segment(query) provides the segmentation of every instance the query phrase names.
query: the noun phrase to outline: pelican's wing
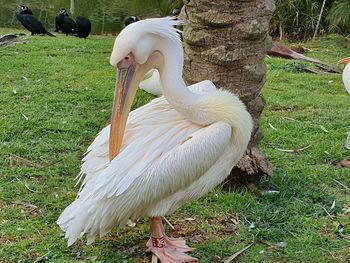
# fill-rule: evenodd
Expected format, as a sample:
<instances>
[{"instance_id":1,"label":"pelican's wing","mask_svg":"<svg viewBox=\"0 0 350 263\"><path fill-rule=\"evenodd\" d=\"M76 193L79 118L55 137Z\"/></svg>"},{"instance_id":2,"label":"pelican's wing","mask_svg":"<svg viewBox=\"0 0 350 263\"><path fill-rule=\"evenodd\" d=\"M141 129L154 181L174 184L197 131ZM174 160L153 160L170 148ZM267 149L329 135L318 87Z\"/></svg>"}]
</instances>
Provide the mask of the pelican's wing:
<instances>
[{"instance_id":1,"label":"pelican's wing","mask_svg":"<svg viewBox=\"0 0 350 263\"><path fill-rule=\"evenodd\" d=\"M174 193L186 188L204 174L218 159L223 153L229 144L231 136L231 128L228 124L220 122L204 127L200 126L188 121L161 98L153 100L152 109L146 106L128 120L128 130L125 137L125 144L123 149L110 164L106 169L87 182L77 198L71 205L67 207L58 220L58 224L65 230L68 244L72 244L86 232L88 236L88 242L92 242L97 234L104 235L116 224L124 225L128 219L143 216L142 211Z\"/></svg>"},{"instance_id":2,"label":"pelican's wing","mask_svg":"<svg viewBox=\"0 0 350 263\"><path fill-rule=\"evenodd\" d=\"M128 192L132 192L135 196L137 195L144 200L149 193L149 189L157 189L157 194L156 198L160 199L187 186L204 174L217 160L222 154L229 143L231 136L231 127L222 121L205 127L201 127L194 124L188 124L195 129L190 133L186 132L182 133L180 128L177 132L169 132L169 135L162 135L155 131L156 135L147 136L136 138L123 150L99 176L94 183L93 189L88 187L86 192L83 188L82 195L90 195L98 199L117 197L124 195ZM148 194L140 189L131 189L137 185L137 180L142 181L139 187L144 188L146 186ZM148 138L153 137L151 142ZM152 202L150 200L145 203Z\"/></svg>"},{"instance_id":3,"label":"pelican's wing","mask_svg":"<svg viewBox=\"0 0 350 263\"><path fill-rule=\"evenodd\" d=\"M123 141L122 150L135 139L135 135L145 137L143 144L151 143L155 138L148 138L147 135L156 128L160 131L168 129L168 122L174 121L175 123L179 121L179 116L177 112L173 110L164 97L161 97L153 100L149 103L131 112L130 113L128 119ZM78 180L77 184L82 181L79 192L84 186L88 182L92 180L110 165L109 156L109 147L110 125L108 125L99 132L97 136L89 147L85 156L82 160L83 162L80 172L76 178ZM159 118L162 113L170 112L170 114L165 114L164 119ZM146 116L149 120L144 121ZM143 152L139 152L139 154L144 154ZM192 132L191 128L188 132ZM138 141L133 144L140 142Z\"/></svg>"},{"instance_id":4,"label":"pelican's wing","mask_svg":"<svg viewBox=\"0 0 350 263\"><path fill-rule=\"evenodd\" d=\"M99 132L97 136L92 143L88 148L87 152L82 160L83 162L80 173L76 178L77 179L77 184L81 183L79 192L85 184L103 171L110 164L109 159L109 139L110 125L108 125ZM124 145L130 142L133 138L130 134L131 128L136 125L130 125L130 120L133 120L133 122L137 122L139 120L135 120L135 116L137 116L139 112L141 117L148 113L153 112L154 115L158 113L152 109L156 106L160 111L163 108L159 105L167 105L169 106L165 98L164 97L157 99L146 105L130 113L127 126L125 138L129 138L124 144ZM200 94L214 92L216 89L215 85L209 80L205 80L198 83L192 85L188 87L192 92ZM148 72L153 75L155 71L159 74L157 70L152 70Z\"/></svg>"},{"instance_id":5,"label":"pelican's wing","mask_svg":"<svg viewBox=\"0 0 350 263\"><path fill-rule=\"evenodd\" d=\"M147 74L143 77L145 78L140 82L139 87L147 92L157 96L161 96L162 94L162 85L160 81L160 76L158 70L153 69L146 73Z\"/></svg>"},{"instance_id":6,"label":"pelican's wing","mask_svg":"<svg viewBox=\"0 0 350 263\"><path fill-rule=\"evenodd\" d=\"M77 184L82 180L81 184L80 189L88 182L104 170L109 164L109 139L110 125L108 125L99 132L97 136L92 143L88 148L87 152L82 160L83 162L80 173L75 179L78 179Z\"/></svg>"}]
</instances>

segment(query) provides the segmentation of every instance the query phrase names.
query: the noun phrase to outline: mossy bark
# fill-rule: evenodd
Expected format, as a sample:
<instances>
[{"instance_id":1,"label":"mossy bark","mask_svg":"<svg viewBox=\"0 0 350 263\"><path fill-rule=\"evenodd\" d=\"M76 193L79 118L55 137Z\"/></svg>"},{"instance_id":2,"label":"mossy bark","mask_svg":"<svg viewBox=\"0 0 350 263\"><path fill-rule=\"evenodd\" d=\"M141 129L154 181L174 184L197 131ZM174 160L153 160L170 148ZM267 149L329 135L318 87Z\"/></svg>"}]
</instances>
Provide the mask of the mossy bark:
<instances>
[{"instance_id":1,"label":"mossy bark","mask_svg":"<svg viewBox=\"0 0 350 263\"><path fill-rule=\"evenodd\" d=\"M259 121L265 102L261 94L261 90L266 80L266 70L264 59L266 52L271 46L271 39L268 33L269 22L275 7L273 0L220 0L216 1L206 0L190 0L183 8L180 18L185 21L183 35L185 54L185 64L184 75L186 82L190 84L206 79L213 81L219 87L227 89L237 94L246 105L254 120L254 128L248 150L245 155L233 170L228 181L234 184L259 181L263 175L271 175L272 171L271 166L265 159L259 148L259 144L262 139L262 132L259 126Z\"/></svg>"}]
</instances>

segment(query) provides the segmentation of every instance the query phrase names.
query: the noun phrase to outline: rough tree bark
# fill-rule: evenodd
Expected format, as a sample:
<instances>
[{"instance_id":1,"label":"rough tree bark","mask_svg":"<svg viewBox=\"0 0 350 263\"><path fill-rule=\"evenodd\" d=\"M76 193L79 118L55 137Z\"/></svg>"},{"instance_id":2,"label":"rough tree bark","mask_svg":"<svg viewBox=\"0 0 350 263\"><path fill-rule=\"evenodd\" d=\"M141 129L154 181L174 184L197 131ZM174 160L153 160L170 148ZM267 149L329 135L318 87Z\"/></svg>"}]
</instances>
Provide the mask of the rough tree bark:
<instances>
[{"instance_id":1,"label":"rough tree bark","mask_svg":"<svg viewBox=\"0 0 350 263\"><path fill-rule=\"evenodd\" d=\"M254 119L254 128L248 150L245 155L233 170L228 180L231 185L244 184L251 182L258 182L263 175L271 175L272 171L271 166L259 150L259 144L262 138L262 132L259 126L259 120L265 103L261 94L261 90L265 82L266 69L264 63L265 52L271 48L271 39L268 35L268 27L271 16L275 8L274 0L220 0L216 1L208 0L187 0L180 17L185 23L183 34L185 54L185 63L184 76L188 84L191 84L206 79L212 80L218 86L229 90L240 96Z\"/></svg>"}]
</instances>

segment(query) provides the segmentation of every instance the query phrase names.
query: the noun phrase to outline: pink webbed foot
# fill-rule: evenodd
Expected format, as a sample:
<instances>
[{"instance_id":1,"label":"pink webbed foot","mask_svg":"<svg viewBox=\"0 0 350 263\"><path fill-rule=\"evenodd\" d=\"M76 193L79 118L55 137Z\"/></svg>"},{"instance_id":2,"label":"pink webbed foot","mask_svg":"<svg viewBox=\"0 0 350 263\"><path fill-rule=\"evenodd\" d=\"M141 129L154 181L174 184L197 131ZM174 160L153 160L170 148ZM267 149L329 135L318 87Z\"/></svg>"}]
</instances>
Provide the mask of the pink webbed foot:
<instances>
[{"instance_id":1,"label":"pink webbed foot","mask_svg":"<svg viewBox=\"0 0 350 263\"><path fill-rule=\"evenodd\" d=\"M184 253L181 248L179 249L176 248L166 244L165 237L160 237L162 238L152 238L148 241L147 245L148 247L148 251L154 253L161 263L179 263L192 262L196 262L199 260Z\"/></svg>"},{"instance_id":2,"label":"pink webbed foot","mask_svg":"<svg viewBox=\"0 0 350 263\"><path fill-rule=\"evenodd\" d=\"M186 245L186 241L182 238L172 238L165 235L164 236L165 242L165 246L171 248L176 249L176 250L184 253L189 252L194 250L194 249Z\"/></svg>"},{"instance_id":3,"label":"pink webbed foot","mask_svg":"<svg viewBox=\"0 0 350 263\"><path fill-rule=\"evenodd\" d=\"M161 227L161 231L164 237L166 246L169 247L176 249L179 251L186 253L187 252L193 251L194 249L186 245L186 243L185 239L181 238L177 238L169 237L165 234L165 229L162 223L160 223Z\"/></svg>"},{"instance_id":4,"label":"pink webbed foot","mask_svg":"<svg viewBox=\"0 0 350 263\"><path fill-rule=\"evenodd\" d=\"M151 225L151 229L152 235L151 239L147 243L148 251L152 252L159 259L161 263L177 263L192 262L196 262L199 260L184 253L191 251L192 249L186 245L185 240L180 238L171 238L165 235L165 231L161 221L161 217L153 217L150 221Z\"/></svg>"},{"instance_id":5,"label":"pink webbed foot","mask_svg":"<svg viewBox=\"0 0 350 263\"><path fill-rule=\"evenodd\" d=\"M161 238L164 240L164 247L175 250L179 252L185 253L188 252L193 251L194 249L186 245L186 241L184 239L180 238L171 238L165 235ZM152 238L150 238L147 243L148 250L146 251L150 251L150 249L152 246Z\"/></svg>"}]
</instances>

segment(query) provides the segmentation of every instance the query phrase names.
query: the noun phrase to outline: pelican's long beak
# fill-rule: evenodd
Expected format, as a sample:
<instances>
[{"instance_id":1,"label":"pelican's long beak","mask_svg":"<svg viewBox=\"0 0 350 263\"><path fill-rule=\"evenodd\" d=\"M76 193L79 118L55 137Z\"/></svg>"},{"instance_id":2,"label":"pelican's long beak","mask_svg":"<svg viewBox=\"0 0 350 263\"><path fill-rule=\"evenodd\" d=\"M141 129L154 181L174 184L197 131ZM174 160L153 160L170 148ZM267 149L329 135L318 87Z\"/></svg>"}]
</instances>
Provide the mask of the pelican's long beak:
<instances>
[{"instance_id":1,"label":"pelican's long beak","mask_svg":"<svg viewBox=\"0 0 350 263\"><path fill-rule=\"evenodd\" d=\"M349 63L350 61L350 57L349 57L342 59L337 62L337 65L342 64Z\"/></svg>"},{"instance_id":2,"label":"pelican's long beak","mask_svg":"<svg viewBox=\"0 0 350 263\"><path fill-rule=\"evenodd\" d=\"M116 67L118 71L118 77L116 82L113 108L111 122L109 146L109 158L111 162L121 150L127 120L137 88L144 76L150 69L154 68L158 65L162 65L163 61L163 57L159 51L154 51L144 64L138 64L135 59L133 54L131 53L117 64Z\"/></svg>"},{"instance_id":3,"label":"pelican's long beak","mask_svg":"<svg viewBox=\"0 0 350 263\"><path fill-rule=\"evenodd\" d=\"M138 85L140 81L137 73L139 69L139 66L136 62L132 54L131 54L125 58L117 64L118 75L115 88L115 93L112 113L110 133L109 150L109 156L110 162L119 153L121 148L127 120L131 107L133 99L135 95Z\"/></svg>"}]
</instances>

